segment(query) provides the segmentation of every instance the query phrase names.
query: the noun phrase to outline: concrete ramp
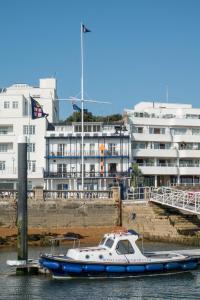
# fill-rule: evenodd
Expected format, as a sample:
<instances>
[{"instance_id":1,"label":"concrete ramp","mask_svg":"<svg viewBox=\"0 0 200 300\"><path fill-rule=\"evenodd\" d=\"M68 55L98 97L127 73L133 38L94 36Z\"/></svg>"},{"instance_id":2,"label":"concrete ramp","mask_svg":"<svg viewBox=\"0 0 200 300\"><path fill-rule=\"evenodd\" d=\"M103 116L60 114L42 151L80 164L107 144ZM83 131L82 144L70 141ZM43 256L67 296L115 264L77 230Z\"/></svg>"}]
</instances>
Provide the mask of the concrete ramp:
<instances>
[{"instance_id":1,"label":"concrete ramp","mask_svg":"<svg viewBox=\"0 0 200 300\"><path fill-rule=\"evenodd\" d=\"M167 206L171 207L194 214L200 214L200 192L188 191L179 190L174 188L164 187L160 187L160 188L153 190L151 194L150 201L153 202L161 204Z\"/></svg>"}]
</instances>

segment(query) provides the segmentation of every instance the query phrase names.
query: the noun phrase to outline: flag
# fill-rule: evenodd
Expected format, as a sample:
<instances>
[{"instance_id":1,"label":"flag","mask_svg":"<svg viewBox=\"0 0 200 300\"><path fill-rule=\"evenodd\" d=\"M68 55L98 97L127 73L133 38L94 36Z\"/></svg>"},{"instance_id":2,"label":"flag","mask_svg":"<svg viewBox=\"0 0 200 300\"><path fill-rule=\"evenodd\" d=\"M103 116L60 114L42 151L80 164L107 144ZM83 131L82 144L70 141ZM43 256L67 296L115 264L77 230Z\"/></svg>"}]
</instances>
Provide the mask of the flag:
<instances>
[{"instance_id":1,"label":"flag","mask_svg":"<svg viewBox=\"0 0 200 300\"><path fill-rule=\"evenodd\" d=\"M32 119L34 119L46 117L49 115L45 113L44 113L42 108L40 104L34 99L31 97L30 96L31 101L32 115Z\"/></svg>"},{"instance_id":2,"label":"flag","mask_svg":"<svg viewBox=\"0 0 200 300\"><path fill-rule=\"evenodd\" d=\"M85 27L86 26L82 24L82 31L83 33L92 32L90 30Z\"/></svg>"},{"instance_id":3,"label":"flag","mask_svg":"<svg viewBox=\"0 0 200 300\"><path fill-rule=\"evenodd\" d=\"M80 112L81 112L81 108L75 104L72 104L73 110Z\"/></svg>"}]
</instances>

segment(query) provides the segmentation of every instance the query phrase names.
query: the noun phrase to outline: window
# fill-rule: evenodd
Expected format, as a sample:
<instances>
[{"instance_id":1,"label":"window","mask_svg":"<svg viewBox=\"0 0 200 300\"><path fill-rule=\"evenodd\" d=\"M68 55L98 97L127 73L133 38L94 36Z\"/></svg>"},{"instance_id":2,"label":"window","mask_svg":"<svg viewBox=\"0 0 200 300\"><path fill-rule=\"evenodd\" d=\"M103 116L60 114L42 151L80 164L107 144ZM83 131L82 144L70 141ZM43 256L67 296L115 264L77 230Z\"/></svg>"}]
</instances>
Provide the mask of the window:
<instances>
[{"instance_id":1,"label":"window","mask_svg":"<svg viewBox=\"0 0 200 300\"><path fill-rule=\"evenodd\" d=\"M76 132L81 132L81 125L75 125L74 130Z\"/></svg>"},{"instance_id":2,"label":"window","mask_svg":"<svg viewBox=\"0 0 200 300\"><path fill-rule=\"evenodd\" d=\"M65 144L58 144L57 147L57 151L58 151L57 155L59 156L63 156L65 151Z\"/></svg>"},{"instance_id":3,"label":"window","mask_svg":"<svg viewBox=\"0 0 200 300\"><path fill-rule=\"evenodd\" d=\"M11 106L10 105L9 101L4 101L4 108L7 109Z\"/></svg>"},{"instance_id":4,"label":"window","mask_svg":"<svg viewBox=\"0 0 200 300\"><path fill-rule=\"evenodd\" d=\"M18 107L18 102L17 101L13 101L12 103L12 107L13 109L17 109Z\"/></svg>"},{"instance_id":5,"label":"window","mask_svg":"<svg viewBox=\"0 0 200 300\"><path fill-rule=\"evenodd\" d=\"M109 143L108 146L108 155L117 155L117 150L116 152L117 144L113 143Z\"/></svg>"},{"instance_id":6,"label":"window","mask_svg":"<svg viewBox=\"0 0 200 300\"><path fill-rule=\"evenodd\" d=\"M89 146L90 151L90 155L95 155L95 144L93 143L92 142Z\"/></svg>"},{"instance_id":7,"label":"window","mask_svg":"<svg viewBox=\"0 0 200 300\"><path fill-rule=\"evenodd\" d=\"M105 246L109 247L107 248L112 248L114 241L113 239L109 238L108 238L105 244Z\"/></svg>"},{"instance_id":8,"label":"window","mask_svg":"<svg viewBox=\"0 0 200 300\"><path fill-rule=\"evenodd\" d=\"M93 125L93 132L100 132L100 125Z\"/></svg>"},{"instance_id":9,"label":"window","mask_svg":"<svg viewBox=\"0 0 200 300\"><path fill-rule=\"evenodd\" d=\"M106 239L107 238L103 238L100 243L100 245L103 245Z\"/></svg>"},{"instance_id":10,"label":"window","mask_svg":"<svg viewBox=\"0 0 200 300\"><path fill-rule=\"evenodd\" d=\"M65 164L58 164L57 167L57 172L60 173L66 173L67 171L67 165Z\"/></svg>"},{"instance_id":11,"label":"window","mask_svg":"<svg viewBox=\"0 0 200 300\"><path fill-rule=\"evenodd\" d=\"M182 135L186 134L187 130L186 128L171 128L171 131L172 135Z\"/></svg>"},{"instance_id":12,"label":"window","mask_svg":"<svg viewBox=\"0 0 200 300\"><path fill-rule=\"evenodd\" d=\"M156 128L150 127L149 129L149 133L152 134L165 134L165 128Z\"/></svg>"},{"instance_id":13,"label":"window","mask_svg":"<svg viewBox=\"0 0 200 300\"><path fill-rule=\"evenodd\" d=\"M143 127L134 127L132 128L133 132L134 133L143 133Z\"/></svg>"},{"instance_id":14,"label":"window","mask_svg":"<svg viewBox=\"0 0 200 300\"><path fill-rule=\"evenodd\" d=\"M0 161L0 168L1 172L3 170L5 170L5 161Z\"/></svg>"},{"instance_id":15,"label":"window","mask_svg":"<svg viewBox=\"0 0 200 300\"><path fill-rule=\"evenodd\" d=\"M128 241L130 240L122 240L118 242L116 248L117 255L118 254L133 254L134 252L134 250L130 242Z\"/></svg>"},{"instance_id":16,"label":"window","mask_svg":"<svg viewBox=\"0 0 200 300\"><path fill-rule=\"evenodd\" d=\"M200 135L200 128L193 128L192 130L192 134L195 135Z\"/></svg>"},{"instance_id":17,"label":"window","mask_svg":"<svg viewBox=\"0 0 200 300\"><path fill-rule=\"evenodd\" d=\"M27 165L28 171L35 172L36 172L36 161L33 161L29 160L28 162L27 160Z\"/></svg>"},{"instance_id":18,"label":"window","mask_svg":"<svg viewBox=\"0 0 200 300\"><path fill-rule=\"evenodd\" d=\"M35 143L29 143L27 146L27 152L35 152Z\"/></svg>"},{"instance_id":19,"label":"window","mask_svg":"<svg viewBox=\"0 0 200 300\"><path fill-rule=\"evenodd\" d=\"M7 152L8 150L8 144L1 143L0 146L0 152Z\"/></svg>"},{"instance_id":20,"label":"window","mask_svg":"<svg viewBox=\"0 0 200 300\"><path fill-rule=\"evenodd\" d=\"M35 135L35 125L23 125L23 134L26 135L30 135L28 134L32 135Z\"/></svg>"}]
</instances>

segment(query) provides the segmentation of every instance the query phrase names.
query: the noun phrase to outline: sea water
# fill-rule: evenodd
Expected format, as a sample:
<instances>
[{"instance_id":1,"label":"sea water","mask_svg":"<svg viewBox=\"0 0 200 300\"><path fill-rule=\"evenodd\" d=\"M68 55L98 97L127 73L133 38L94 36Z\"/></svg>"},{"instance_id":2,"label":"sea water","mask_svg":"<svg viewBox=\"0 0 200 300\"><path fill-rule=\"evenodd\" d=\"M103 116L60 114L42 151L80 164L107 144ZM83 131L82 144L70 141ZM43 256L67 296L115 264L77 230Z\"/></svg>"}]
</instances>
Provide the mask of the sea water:
<instances>
[{"instance_id":1,"label":"sea water","mask_svg":"<svg viewBox=\"0 0 200 300\"><path fill-rule=\"evenodd\" d=\"M40 275L30 276L15 276L10 268L6 264L6 259L16 259L16 251L9 249L0 250L0 300L23 300L27 299L34 300L57 300L55 299L63 300L67 299L72 300L117 300L142 299L146 300L153 299L158 299L162 300L169 299L200 299L200 269L191 272L174 274L172 275L146 276L135 278L121 278L99 279L79 279L57 280L53 279L49 276ZM145 243L144 247L146 251L157 250L169 250L186 248L185 246L159 243ZM38 258L41 252L50 252L51 248L40 248L37 247L29 249L29 258ZM66 249L62 247L59 251L65 253Z\"/></svg>"}]
</instances>

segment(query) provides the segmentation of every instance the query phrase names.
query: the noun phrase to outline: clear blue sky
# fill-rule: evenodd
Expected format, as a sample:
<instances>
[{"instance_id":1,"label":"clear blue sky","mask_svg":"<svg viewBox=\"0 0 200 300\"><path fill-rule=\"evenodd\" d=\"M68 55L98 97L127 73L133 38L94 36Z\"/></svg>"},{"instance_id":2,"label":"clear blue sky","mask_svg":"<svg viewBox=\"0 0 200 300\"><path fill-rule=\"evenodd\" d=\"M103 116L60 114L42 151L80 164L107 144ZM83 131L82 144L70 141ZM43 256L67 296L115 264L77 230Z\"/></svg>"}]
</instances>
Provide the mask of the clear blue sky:
<instances>
[{"instance_id":1,"label":"clear blue sky","mask_svg":"<svg viewBox=\"0 0 200 300\"><path fill-rule=\"evenodd\" d=\"M81 20L92 32L84 35L85 47L85 92L89 98L112 101L112 106L89 104L88 109L96 114L122 113L124 108L132 108L134 104L142 100L162 101L166 99L166 85L169 90L169 102L192 103L194 107L200 107L200 1L196 0L79 0L0 0L1 11L0 24L0 86L5 87L18 82L38 85L38 78L54 76L58 79L58 97L65 97L74 96L80 93L80 26ZM61 103L61 117L63 118L72 113L71 103Z\"/></svg>"}]
</instances>

